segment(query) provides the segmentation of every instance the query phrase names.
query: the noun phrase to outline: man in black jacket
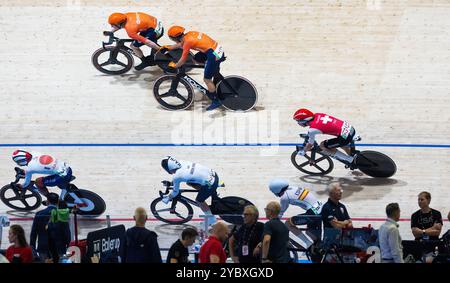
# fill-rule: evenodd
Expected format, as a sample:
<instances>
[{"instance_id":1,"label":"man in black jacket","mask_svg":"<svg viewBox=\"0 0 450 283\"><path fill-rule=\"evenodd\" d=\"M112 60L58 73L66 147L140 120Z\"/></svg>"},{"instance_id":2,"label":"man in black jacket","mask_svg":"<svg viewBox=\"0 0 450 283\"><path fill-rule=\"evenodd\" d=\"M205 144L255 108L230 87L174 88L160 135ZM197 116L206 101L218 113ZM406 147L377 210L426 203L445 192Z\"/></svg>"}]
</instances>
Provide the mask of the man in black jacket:
<instances>
[{"instance_id":1,"label":"man in black jacket","mask_svg":"<svg viewBox=\"0 0 450 283\"><path fill-rule=\"evenodd\" d=\"M147 219L147 214L144 208L137 208L135 211L134 219L136 223L135 227L128 229L126 233L125 260L126 263L161 263L162 261L156 233L145 228L145 224Z\"/></svg>"},{"instance_id":2,"label":"man in black jacket","mask_svg":"<svg viewBox=\"0 0 450 283\"><path fill-rule=\"evenodd\" d=\"M48 258L50 258L49 251L48 239L47 226L51 215L51 211L57 208L59 196L55 193L49 193L47 196L47 202L48 206L43 210L37 212L33 220L30 236L30 245L38 254L41 261L44 261Z\"/></svg>"}]
</instances>

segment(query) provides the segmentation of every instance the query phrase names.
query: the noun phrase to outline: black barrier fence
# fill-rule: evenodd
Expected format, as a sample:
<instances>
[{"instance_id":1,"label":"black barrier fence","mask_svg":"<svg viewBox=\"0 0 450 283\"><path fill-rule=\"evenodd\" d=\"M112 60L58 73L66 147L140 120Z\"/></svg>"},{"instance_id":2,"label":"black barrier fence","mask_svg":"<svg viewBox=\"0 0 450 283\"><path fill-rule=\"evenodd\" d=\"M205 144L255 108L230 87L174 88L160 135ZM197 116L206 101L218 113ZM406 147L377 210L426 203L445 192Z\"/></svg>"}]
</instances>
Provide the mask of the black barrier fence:
<instances>
[{"instance_id":1,"label":"black barrier fence","mask_svg":"<svg viewBox=\"0 0 450 283\"><path fill-rule=\"evenodd\" d=\"M311 246L305 245L301 238L291 233L288 249L293 262L306 263L316 262L339 263L368 263L381 261L378 239L378 231L369 225L368 227L338 230L326 228L322 229L320 239ZM122 248L125 241L125 231L135 223L125 218L112 218L108 216L104 219L100 219L81 217L71 213L65 219L63 214L61 219L55 219L59 221L68 221L71 234L71 243L67 250L70 255L60 257L67 262L92 262L92 258L96 257L100 262L123 262ZM167 253L171 244L178 240L182 230L187 227L193 227L202 232L198 242L188 250L191 262L197 263L200 246L208 236L208 230L203 223L193 221L192 224L182 225L169 225L149 220L147 227L159 234L158 240L163 261L165 261ZM413 241L407 240L402 242L405 260L409 262L430 262L435 261L448 262L449 244L449 237L447 232L447 237L437 241ZM0 233L13 223L25 226L27 241L32 231L32 222L39 222L40 218L47 220L48 216L37 215L33 217L19 219L15 218L10 219L4 216L0 217ZM9 243L4 241L0 247L6 249ZM240 226L230 225L230 232ZM301 226L300 230L307 232L306 226ZM224 243L225 249L229 247ZM6 235L2 235L4 240ZM232 262L229 257L228 262Z\"/></svg>"}]
</instances>

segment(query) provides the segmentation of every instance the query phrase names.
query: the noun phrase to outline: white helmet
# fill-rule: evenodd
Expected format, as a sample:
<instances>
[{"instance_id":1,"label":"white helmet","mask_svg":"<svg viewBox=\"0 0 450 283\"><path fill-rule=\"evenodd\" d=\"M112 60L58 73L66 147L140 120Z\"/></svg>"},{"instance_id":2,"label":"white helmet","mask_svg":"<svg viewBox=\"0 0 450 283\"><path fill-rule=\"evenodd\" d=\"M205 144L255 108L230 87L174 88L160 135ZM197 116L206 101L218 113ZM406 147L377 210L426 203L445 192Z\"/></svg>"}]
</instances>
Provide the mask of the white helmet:
<instances>
[{"instance_id":1,"label":"white helmet","mask_svg":"<svg viewBox=\"0 0 450 283\"><path fill-rule=\"evenodd\" d=\"M180 168L181 168L181 163L177 160L174 158L170 156L169 156L161 161L161 165L169 174L173 174L173 172Z\"/></svg>"},{"instance_id":2,"label":"white helmet","mask_svg":"<svg viewBox=\"0 0 450 283\"><path fill-rule=\"evenodd\" d=\"M281 179L272 179L269 185L270 191L276 195L278 197L281 191L289 186L289 182L285 180Z\"/></svg>"},{"instance_id":3,"label":"white helmet","mask_svg":"<svg viewBox=\"0 0 450 283\"><path fill-rule=\"evenodd\" d=\"M23 150L17 150L13 152L12 157L13 161L19 165L20 166L24 166L28 164L31 160L32 159L32 155L28 152Z\"/></svg>"}]
</instances>

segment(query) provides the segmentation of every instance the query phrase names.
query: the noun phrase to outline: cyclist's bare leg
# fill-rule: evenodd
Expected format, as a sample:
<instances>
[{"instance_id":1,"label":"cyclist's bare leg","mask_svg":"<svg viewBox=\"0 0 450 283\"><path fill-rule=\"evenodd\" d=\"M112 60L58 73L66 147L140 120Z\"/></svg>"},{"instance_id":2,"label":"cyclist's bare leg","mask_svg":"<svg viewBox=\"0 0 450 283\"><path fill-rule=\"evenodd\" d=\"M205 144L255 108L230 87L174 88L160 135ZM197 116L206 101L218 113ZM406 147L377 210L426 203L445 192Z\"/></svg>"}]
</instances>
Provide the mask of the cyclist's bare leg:
<instances>
[{"instance_id":1,"label":"cyclist's bare leg","mask_svg":"<svg viewBox=\"0 0 450 283\"><path fill-rule=\"evenodd\" d=\"M37 188L38 192L43 195L46 196L49 194L48 188L44 185L42 176L36 179L34 184L34 188Z\"/></svg>"},{"instance_id":2,"label":"cyclist's bare leg","mask_svg":"<svg viewBox=\"0 0 450 283\"><path fill-rule=\"evenodd\" d=\"M350 157L351 155L351 148L348 146L343 146L345 147L341 147Z\"/></svg>"},{"instance_id":3,"label":"cyclist's bare leg","mask_svg":"<svg viewBox=\"0 0 450 283\"><path fill-rule=\"evenodd\" d=\"M353 161L353 157L348 154L346 149L344 148L346 147L342 147L345 151L347 154L344 153L335 148L326 148L324 143L323 141L320 145L320 147L325 154L330 156L341 161L345 161L350 163Z\"/></svg>"},{"instance_id":4,"label":"cyclist's bare leg","mask_svg":"<svg viewBox=\"0 0 450 283\"><path fill-rule=\"evenodd\" d=\"M210 93L214 93L216 92L216 88L214 83L213 80L208 79L204 78L204 81L207 86L207 88Z\"/></svg>"},{"instance_id":5,"label":"cyclist's bare leg","mask_svg":"<svg viewBox=\"0 0 450 283\"><path fill-rule=\"evenodd\" d=\"M332 156L336 153L337 149L333 148L330 149L330 148L325 147L324 141L320 143L320 147L324 154Z\"/></svg>"},{"instance_id":6,"label":"cyclist's bare leg","mask_svg":"<svg viewBox=\"0 0 450 283\"><path fill-rule=\"evenodd\" d=\"M197 203L202 211L204 212L205 217L205 221L207 221L207 223L214 223L216 220L210 209L209 205L204 201L205 202L197 202Z\"/></svg>"},{"instance_id":7,"label":"cyclist's bare leg","mask_svg":"<svg viewBox=\"0 0 450 283\"><path fill-rule=\"evenodd\" d=\"M135 55L141 59L144 57L142 50L138 47L137 47L132 44L130 46L133 51Z\"/></svg>"}]
</instances>

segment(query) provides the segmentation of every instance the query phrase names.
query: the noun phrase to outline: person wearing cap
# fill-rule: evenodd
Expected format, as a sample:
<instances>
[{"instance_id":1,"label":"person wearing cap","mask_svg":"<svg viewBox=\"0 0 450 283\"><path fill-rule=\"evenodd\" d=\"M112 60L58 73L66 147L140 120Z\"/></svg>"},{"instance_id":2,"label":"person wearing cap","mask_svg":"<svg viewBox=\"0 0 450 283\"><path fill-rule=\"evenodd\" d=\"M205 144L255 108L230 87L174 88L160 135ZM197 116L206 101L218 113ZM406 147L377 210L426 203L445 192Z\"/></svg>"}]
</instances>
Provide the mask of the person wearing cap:
<instances>
[{"instance_id":1,"label":"person wearing cap","mask_svg":"<svg viewBox=\"0 0 450 283\"><path fill-rule=\"evenodd\" d=\"M37 212L33 220L30 236L30 246L37 252L40 259L43 262L50 257L49 253L48 236L47 229L46 227L50 219L52 210L57 209L59 198L58 194L54 193L49 193L47 196L47 201L42 203L48 206L42 210Z\"/></svg>"}]
</instances>

